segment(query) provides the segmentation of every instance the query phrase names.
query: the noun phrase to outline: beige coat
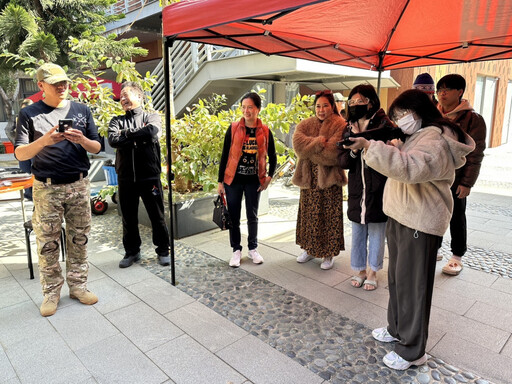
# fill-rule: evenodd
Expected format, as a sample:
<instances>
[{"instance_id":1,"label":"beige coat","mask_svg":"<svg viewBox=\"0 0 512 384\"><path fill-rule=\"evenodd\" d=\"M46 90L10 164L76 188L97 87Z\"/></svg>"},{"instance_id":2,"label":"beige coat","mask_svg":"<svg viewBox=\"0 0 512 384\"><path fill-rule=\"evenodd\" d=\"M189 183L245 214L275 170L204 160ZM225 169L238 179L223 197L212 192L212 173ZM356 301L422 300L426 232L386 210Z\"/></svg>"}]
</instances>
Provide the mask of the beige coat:
<instances>
[{"instance_id":1,"label":"beige coat","mask_svg":"<svg viewBox=\"0 0 512 384\"><path fill-rule=\"evenodd\" d=\"M465 156L475 148L475 143L467 133L465 143L459 142L447 127L442 134L439 128L431 126L419 130L398 147L387 145L383 142L371 141L369 148L365 150L364 157L368 166L388 177L384 190L383 201L383 210L385 214L407 227L425 233L439 236L443 236L449 225L453 208L453 200L450 188L455 176L455 169L459 168L465 164Z\"/></svg>"},{"instance_id":2,"label":"beige coat","mask_svg":"<svg viewBox=\"0 0 512 384\"><path fill-rule=\"evenodd\" d=\"M343 130L346 124L345 120L336 114L333 114L322 122L315 116L309 118L299 123L296 128L293 137L293 146L298 158L296 168L292 180L293 183L301 188L306 189L311 188L312 176L311 169L312 163L318 164L318 179L317 184L320 189L328 188L334 185L343 186L347 184L347 178L345 172L338 164L338 151L336 143L341 140Z\"/></svg>"}]
</instances>

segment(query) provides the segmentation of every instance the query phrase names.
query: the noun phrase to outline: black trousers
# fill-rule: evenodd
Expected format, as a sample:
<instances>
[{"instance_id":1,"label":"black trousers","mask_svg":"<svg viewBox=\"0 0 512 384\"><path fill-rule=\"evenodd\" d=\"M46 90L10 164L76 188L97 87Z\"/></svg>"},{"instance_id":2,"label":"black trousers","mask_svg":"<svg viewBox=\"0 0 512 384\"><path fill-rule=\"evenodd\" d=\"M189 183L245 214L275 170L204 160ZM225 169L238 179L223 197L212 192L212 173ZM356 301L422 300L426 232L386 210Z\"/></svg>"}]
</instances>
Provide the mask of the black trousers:
<instances>
[{"instance_id":1,"label":"black trousers","mask_svg":"<svg viewBox=\"0 0 512 384\"><path fill-rule=\"evenodd\" d=\"M258 216L258 212L260 193L258 190L260 185L255 183L253 184L236 184L232 183L230 186L224 183L228 208L233 226L229 231L230 237L230 244L234 251L238 250L242 250L241 242L240 221L242 200L245 194L245 202L248 230L248 249L252 250L257 248Z\"/></svg>"},{"instance_id":2,"label":"black trousers","mask_svg":"<svg viewBox=\"0 0 512 384\"><path fill-rule=\"evenodd\" d=\"M450 223L451 245L451 250L454 255L462 257L467 252L467 229L466 212L467 198L459 199L456 194L456 187L451 188L454 203L454 207Z\"/></svg>"},{"instance_id":3,"label":"black trousers","mask_svg":"<svg viewBox=\"0 0 512 384\"><path fill-rule=\"evenodd\" d=\"M118 180L118 192L120 208L122 214L123 230L123 243L125 250L127 256L132 256L136 254L140 251L141 241L138 225L138 215L139 197L141 198L147 211L152 227L152 237L153 243L156 247L156 253L160 256L167 256L169 253L169 234L165 220L162 187L159 179L136 182L124 180Z\"/></svg>"},{"instance_id":4,"label":"black trousers","mask_svg":"<svg viewBox=\"0 0 512 384\"><path fill-rule=\"evenodd\" d=\"M395 346L395 352L407 361L412 361L416 360L424 355L426 347L435 273L437 252L443 237L423 233L404 226L390 217L387 222L386 233L389 252L388 282L389 286L388 323L388 330L390 334L400 340Z\"/></svg>"}]
</instances>

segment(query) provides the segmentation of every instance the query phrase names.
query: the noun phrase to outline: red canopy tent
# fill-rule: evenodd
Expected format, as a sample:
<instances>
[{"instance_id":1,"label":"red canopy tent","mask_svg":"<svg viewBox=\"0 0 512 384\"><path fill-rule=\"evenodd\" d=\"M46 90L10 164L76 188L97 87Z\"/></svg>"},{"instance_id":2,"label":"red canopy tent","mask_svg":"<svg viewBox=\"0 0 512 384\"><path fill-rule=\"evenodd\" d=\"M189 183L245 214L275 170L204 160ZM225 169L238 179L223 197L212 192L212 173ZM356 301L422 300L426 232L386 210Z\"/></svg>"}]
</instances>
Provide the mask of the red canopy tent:
<instances>
[{"instance_id":1,"label":"red canopy tent","mask_svg":"<svg viewBox=\"0 0 512 384\"><path fill-rule=\"evenodd\" d=\"M272 0L251 1L209 0L185 0L166 7L163 11L163 33L168 39L185 40L251 50L269 55L279 55L347 66L381 71L385 70L460 62L469 62L512 58L512 0L506 0L318 0L314 1Z\"/></svg>"},{"instance_id":2,"label":"red canopy tent","mask_svg":"<svg viewBox=\"0 0 512 384\"><path fill-rule=\"evenodd\" d=\"M169 59L169 49L174 40L184 40L250 50L268 55L277 55L379 71L379 88L380 84L380 73L384 70L462 62L472 62L512 58L512 0L298 0L237 0L184 0L165 7L163 11L164 57L164 68L166 79L166 133L170 138ZM174 254L172 246L171 255L173 268L172 279L174 285ZM170 154L169 139L166 148ZM170 173L169 182L174 177Z\"/></svg>"}]
</instances>

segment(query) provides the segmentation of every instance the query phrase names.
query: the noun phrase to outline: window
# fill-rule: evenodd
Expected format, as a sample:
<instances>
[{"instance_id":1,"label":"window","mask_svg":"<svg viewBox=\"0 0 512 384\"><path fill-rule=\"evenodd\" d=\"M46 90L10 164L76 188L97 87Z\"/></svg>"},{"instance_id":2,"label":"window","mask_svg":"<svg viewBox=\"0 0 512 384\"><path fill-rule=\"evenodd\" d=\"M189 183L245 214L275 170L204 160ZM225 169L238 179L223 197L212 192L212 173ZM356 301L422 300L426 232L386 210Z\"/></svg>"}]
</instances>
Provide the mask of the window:
<instances>
[{"instance_id":1,"label":"window","mask_svg":"<svg viewBox=\"0 0 512 384\"><path fill-rule=\"evenodd\" d=\"M476 83L474 107L475 111L481 115L484 119L487 127L486 140L487 147L490 147L490 141L493 124L496 92L498 82L498 78L494 77L478 76Z\"/></svg>"},{"instance_id":2,"label":"window","mask_svg":"<svg viewBox=\"0 0 512 384\"><path fill-rule=\"evenodd\" d=\"M507 85L506 98L505 110L503 123L502 130L502 135L501 144L509 143L509 139L512 133L511 131L512 129L512 81L509 81Z\"/></svg>"}]
</instances>

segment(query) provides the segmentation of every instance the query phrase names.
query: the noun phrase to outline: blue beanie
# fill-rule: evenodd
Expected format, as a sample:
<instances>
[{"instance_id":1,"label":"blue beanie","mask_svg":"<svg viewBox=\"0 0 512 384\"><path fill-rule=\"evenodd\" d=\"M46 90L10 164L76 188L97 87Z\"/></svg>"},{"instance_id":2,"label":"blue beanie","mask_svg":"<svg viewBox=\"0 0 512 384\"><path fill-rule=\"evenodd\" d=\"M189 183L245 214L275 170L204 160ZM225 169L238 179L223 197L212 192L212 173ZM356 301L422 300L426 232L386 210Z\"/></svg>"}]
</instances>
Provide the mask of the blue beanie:
<instances>
[{"instance_id":1,"label":"blue beanie","mask_svg":"<svg viewBox=\"0 0 512 384\"><path fill-rule=\"evenodd\" d=\"M413 89L417 89L422 91L428 94L432 94L432 96L435 92L435 86L434 81L431 76L427 73L423 73L419 75L418 75L415 80L412 87Z\"/></svg>"}]
</instances>

